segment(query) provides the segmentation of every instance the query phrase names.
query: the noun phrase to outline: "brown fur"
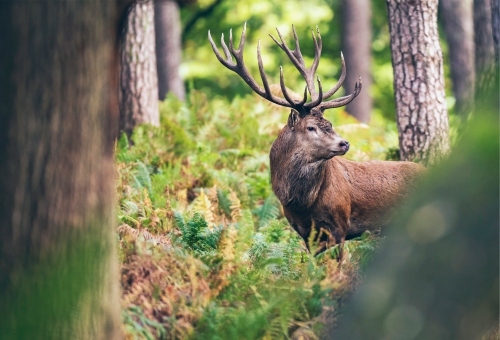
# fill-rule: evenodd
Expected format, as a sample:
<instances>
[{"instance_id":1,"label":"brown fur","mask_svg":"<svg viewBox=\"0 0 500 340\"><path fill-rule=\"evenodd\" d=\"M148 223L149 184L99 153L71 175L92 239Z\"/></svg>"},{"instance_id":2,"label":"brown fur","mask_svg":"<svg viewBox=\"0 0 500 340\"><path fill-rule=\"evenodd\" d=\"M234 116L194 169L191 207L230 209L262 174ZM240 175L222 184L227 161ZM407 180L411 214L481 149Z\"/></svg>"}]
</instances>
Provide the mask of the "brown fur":
<instances>
[{"instance_id":1,"label":"brown fur","mask_svg":"<svg viewBox=\"0 0 500 340\"><path fill-rule=\"evenodd\" d=\"M319 111L301 118L293 109L287 124L282 130L272 146L270 154L271 175L273 191L282 203L285 215L292 226L307 243L313 223L318 232L322 229L328 231L321 240L323 247L320 251L331 245L359 235L365 231L378 229L388 222L391 210L406 196L418 175L424 171L423 166L410 162L375 161L363 162L355 162L334 156L346 154L348 148L338 146L347 142L339 137Z\"/></svg>"}]
</instances>

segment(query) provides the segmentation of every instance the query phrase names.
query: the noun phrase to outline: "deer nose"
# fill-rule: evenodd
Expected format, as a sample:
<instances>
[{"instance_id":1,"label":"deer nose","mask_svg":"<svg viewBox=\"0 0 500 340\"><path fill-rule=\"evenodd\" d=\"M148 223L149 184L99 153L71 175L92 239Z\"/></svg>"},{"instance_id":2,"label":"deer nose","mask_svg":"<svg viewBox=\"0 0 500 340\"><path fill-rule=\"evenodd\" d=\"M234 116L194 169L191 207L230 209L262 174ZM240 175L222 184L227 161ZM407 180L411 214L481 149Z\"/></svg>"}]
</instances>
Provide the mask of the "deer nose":
<instances>
[{"instance_id":1,"label":"deer nose","mask_svg":"<svg viewBox=\"0 0 500 340\"><path fill-rule=\"evenodd\" d=\"M339 143L339 147L342 148L346 153L349 149L349 145L350 146L349 142L345 140L344 140Z\"/></svg>"}]
</instances>

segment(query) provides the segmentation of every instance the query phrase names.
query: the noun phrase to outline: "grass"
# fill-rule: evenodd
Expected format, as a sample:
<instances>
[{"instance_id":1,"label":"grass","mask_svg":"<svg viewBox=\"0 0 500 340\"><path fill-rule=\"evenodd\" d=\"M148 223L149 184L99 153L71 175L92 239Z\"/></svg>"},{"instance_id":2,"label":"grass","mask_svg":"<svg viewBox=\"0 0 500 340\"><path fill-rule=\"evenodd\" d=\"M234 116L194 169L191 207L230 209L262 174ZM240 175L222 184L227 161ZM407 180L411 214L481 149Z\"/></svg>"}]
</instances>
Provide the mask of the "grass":
<instances>
[{"instance_id":1,"label":"grass","mask_svg":"<svg viewBox=\"0 0 500 340\"><path fill-rule=\"evenodd\" d=\"M339 249L334 248L318 257L312 257L306 250L304 242L288 224L270 185L268 152L274 139L286 121L288 112L254 97L238 98L229 103L221 99L208 102L202 92L192 92L186 105L170 97L160 105L161 127L139 126L129 142L124 135L116 145L118 213L117 235L122 266L121 276L124 331L127 339L285 339L297 334L320 334L322 322L334 322L340 304L349 297L376 246L377 237L367 234L357 239L346 242L347 257L340 267L335 258ZM354 160L383 159L392 154L397 146L396 124L374 115L370 127L358 123L343 111L326 113L339 134L351 142L352 150L346 157Z\"/></svg>"}]
</instances>

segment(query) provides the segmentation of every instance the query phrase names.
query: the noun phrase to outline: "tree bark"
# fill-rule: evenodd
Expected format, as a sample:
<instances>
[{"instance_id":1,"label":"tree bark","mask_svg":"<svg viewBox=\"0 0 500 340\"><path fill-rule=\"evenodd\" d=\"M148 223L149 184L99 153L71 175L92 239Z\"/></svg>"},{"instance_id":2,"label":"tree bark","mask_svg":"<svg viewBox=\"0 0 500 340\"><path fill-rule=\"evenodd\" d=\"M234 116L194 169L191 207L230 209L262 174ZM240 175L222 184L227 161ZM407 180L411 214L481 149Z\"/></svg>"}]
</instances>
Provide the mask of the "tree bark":
<instances>
[{"instance_id":1,"label":"tree bark","mask_svg":"<svg viewBox=\"0 0 500 340\"><path fill-rule=\"evenodd\" d=\"M474 31L473 8L473 0L440 0L440 10L447 41L448 44L451 70L451 75L454 95L456 99L455 107L456 113L465 118L473 110L474 94L475 72L474 56L475 52L474 47Z\"/></svg>"},{"instance_id":2,"label":"tree bark","mask_svg":"<svg viewBox=\"0 0 500 340\"><path fill-rule=\"evenodd\" d=\"M185 90L183 80L180 78L179 69L181 62L182 48L181 31L180 12L178 3L173 0L160 0L155 2L155 21L156 43L156 50L158 77L158 95L160 100L164 100L168 92L172 93L181 100L185 101Z\"/></svg>"},{"instance_id":3,"label":"tree bark","mask_svg":"<svg viewBox=\"0 0 500 340\"><path fill-rule=\"evenodd\" d=\"M114 191L113 138L117 119L118 57L115 45L117 17L116 3L111 1L34 1L20 2L9 1L0 3L0 152L0 316L1 339L116 339L121 337L117 256L113 226Z\"/></svg>"},{"instance_id":4,"label":"tree bark","mask_svg":"<svg viewBox=\"0 0 500 340\"><path fill-rule=\"evenodd\" d=\"M417 161L431 165L439 161L448 153L450 148L448 132L449 126L445 97L442 52L439 41L437 25L437 0L387 0L391 46L392 61L394 72L394 84L397 120L399 136L400 156L402 160Z\"/></svg>"},{"instance_id":5,"label":"tree bark","mask_svg":"<svg viewBox=\"0 0 500 340\"><path fill-rule=\"evenodd\" d=\"M484 76L484 73L488 71L493 63L494 57L494 51L492 29L492 24L491 20L492 16L490 0L474 0L474 24L475 38L474 36L475 44L475 62L476 74L480 77Z\"/></svg>"},{"instance_id":6,"label":"tree bark","mask_svg":"<svg viewBox=\"0 0 500 340\"><path fill-rule=\"evenodd\" d=\"M158 81L156 65L154 18L154 5L152 0L138 1L132 5L127 19L124 37L122 44L121 57L120 96L120 130L125 132L130 136L135 126L145 123L159 126L159 116L157 95L158 91Z\"/></svg>"},{"instance_id":7,"label":"tree bark","mask_svg":"<svg viewBox=\"0 0 500 340\"><path fill-rule=\"evenodd\" d=\"M500 65L500 0L491 0L491 13L492 29L494 45L495 58L496 68L496 72L499 72L498 68Z\"/></svg>"},{"instance_id":8,"label":"tree bark","mask_svg":"<svg viewBox=\"0 0 500 340\"><path fill-rule=\"evenodd\" d=\"M367 123L370 119L372 108L372 99L370 93L371 84L372 82L370 70L371 64L371 13L369 0L342 0L342 49L346 60L347 76L344 83L346 91L350 93L359 77L362 76L363 85L363 89L356 99L346 106L346 111L363 123Z\"/></svg>"}]
</instances>

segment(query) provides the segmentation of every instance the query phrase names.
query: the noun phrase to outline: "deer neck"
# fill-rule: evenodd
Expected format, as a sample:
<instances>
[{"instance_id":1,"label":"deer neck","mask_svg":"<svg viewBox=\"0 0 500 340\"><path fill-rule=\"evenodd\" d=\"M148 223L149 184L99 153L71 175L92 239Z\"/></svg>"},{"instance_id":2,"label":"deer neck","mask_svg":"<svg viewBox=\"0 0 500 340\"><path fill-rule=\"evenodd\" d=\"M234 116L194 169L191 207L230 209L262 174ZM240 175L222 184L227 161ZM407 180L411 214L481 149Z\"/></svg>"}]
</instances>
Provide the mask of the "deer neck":
<instances>
[{"instance_id":1,"label":"deer neck","mask_svg":"<svg viewBox=\"0 0 500 340\"><path fill-rule=\"evenodd\" d=\"M306 209L310 208L317 198L326 176L326 160L313 161L308 160L299 152L294 153L291 151L273 159L273 155L271 152L271 174L273 190L283 206L296 209Z\"/></svg>"}]
</instances>

